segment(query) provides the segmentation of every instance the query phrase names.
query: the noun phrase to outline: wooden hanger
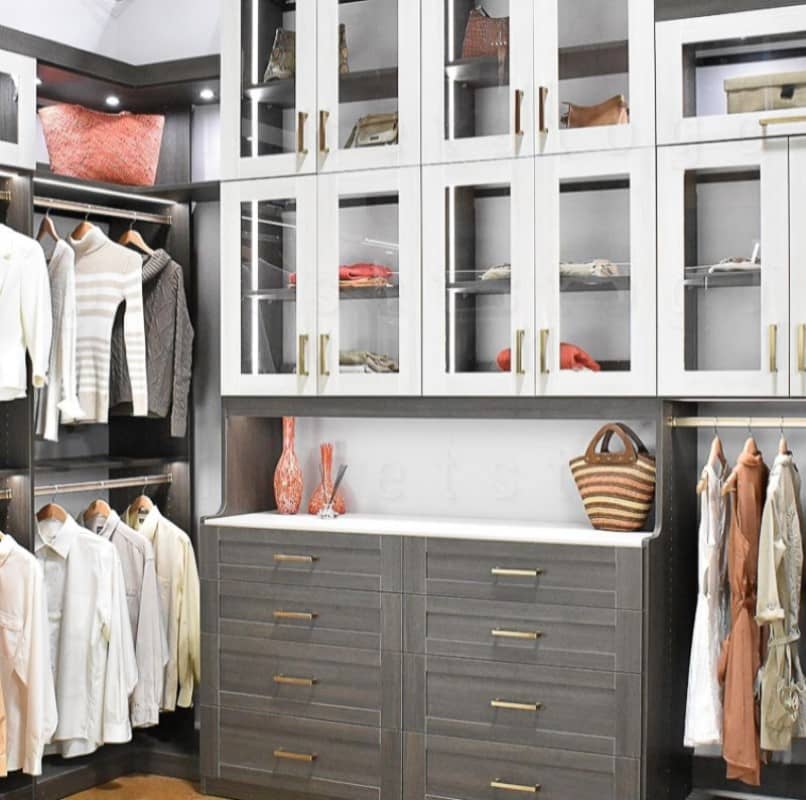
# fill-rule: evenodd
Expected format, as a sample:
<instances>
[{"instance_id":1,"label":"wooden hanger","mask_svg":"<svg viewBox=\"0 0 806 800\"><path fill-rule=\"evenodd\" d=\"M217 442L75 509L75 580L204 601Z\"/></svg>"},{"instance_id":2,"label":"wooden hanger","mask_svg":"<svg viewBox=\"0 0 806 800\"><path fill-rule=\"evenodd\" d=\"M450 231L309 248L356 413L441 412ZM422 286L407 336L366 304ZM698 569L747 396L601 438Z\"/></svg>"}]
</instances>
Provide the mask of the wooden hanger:
<instances>
[{"instance_id":1,"label":"wooden hanger","mask_svg":"<svg viewBox=\"0 0 806 800\"><path fill-rule=\"evenodd\" d=\"M778 451L780 455L787 455L791 452L784 432L783 424L784 420L781 417L781 421L780 432L781 434L779 442Z\"/></svg>"},{"instance_id":2,"label":"wooden hanger","mask_svg":"<svg viewBox=\"0 0 806 800\"><path fill-rule=\"evenodd\" d=\"M135 220L131 222L129 229L119 238L118 243L123 246L132 246L140 250L145 254L150 256L154 254L154 250L148 245L140 233L133 228L136 221L136 216Z\"/></svg>"},{"instance_id":3,"label":"wooden hanger","mask_svg":"<svg viewBox=\"0 0 806 800\"><path fill-rule=\"evenodd\" d=\"M89 222L89 211L88 211L83 221L75 228L71 234L71 238L76 241L82 240L87 234L91 230L96 226Z\"/></svg>"},{"instance_id":4,"label":"wooden hanger","mask_svg":"<svg viewBox=\"0 0 806 800\"><path fill-rule=\"evenodd\" d=\"M131 504L131 507L135 514L148 513L155 507L152 501L146 494L142 494L135 499Z\"/></svg>"},{"instance_id":5,"label":"wooden hanger","mask_svg":"<svg viewBox=\"0 0 806 800\"><path fill-rule=\"evenodd\" d=\"M727 459L725 455L722 443L715 424L714 430L715 434L711 446L707 463L710 467L714 468L718 460L723 471L727 464ZM700 480L697 485L697 495L701 494L708 488L708 474L706 473Z\"/></svg>"},{"instance_id":6,"label":"wooden hanger","mask_svg":"<svg viewBox=\"0 0 806 800\"><path fill-rule=\"evenodd\" d=\"M58 232L50 216L50 209L48 209L41 222L36 239L39 243L47 236L49 236L57 242L61 241L61 237Z\"/></svg>"},{"instance_id":7,"label":"wooden hanger","mask_svg":"<svg viewBox=\"0 0 806 800\"><path fill-rule=\"evenodd\" d=\"M84 512L82 516L85 518L90 518L96 516L100 516L107 519L111 516L112 510L107 502L101 499L94 500Z\"/></svg>"},{"instance_id":8,"label":"wooden hanger","mask_svg":"<svg viewBox=\"0 0 806 800\"><path fill-rule=\"evenodd\" d=\"M39 510L36 516L37 521L40 522L54 519L60 522L66 522L68 516L66 511L60 506L54 503L49 503Z\"/></svg>"},{"instance_id":9,"label":"wooden hanger","mask_svg":"<svg viewBox=\"0 0 806 800\"><path fill-rule=\"evenodd\" d=\"M759 451L755 440L752 434L747 438L742 451L742 455L758 455ZM734 490L738 474L737 472L737 468L734 468L724 485L722 491L723 496L728 494Z\"/></svg>"}]
</instances>

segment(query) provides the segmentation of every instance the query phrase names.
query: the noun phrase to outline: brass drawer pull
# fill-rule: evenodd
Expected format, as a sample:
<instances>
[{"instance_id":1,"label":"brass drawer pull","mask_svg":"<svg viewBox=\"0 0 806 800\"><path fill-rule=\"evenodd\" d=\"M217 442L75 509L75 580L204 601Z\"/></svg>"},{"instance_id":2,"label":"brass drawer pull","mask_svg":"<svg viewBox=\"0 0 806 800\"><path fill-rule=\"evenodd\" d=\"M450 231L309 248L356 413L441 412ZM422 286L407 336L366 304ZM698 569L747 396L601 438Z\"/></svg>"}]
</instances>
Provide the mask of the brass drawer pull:
<instances>
[{"instance_id":1,"label":"brass drawer pull","mask_svg":"<svg viewBox=\"0 0 806 800\"><path fill-rule=\"evenodd\" d=\"M521 138L524 134L522 126L522 105L524 97L524 92L519 89L515 89L515 135Z\"/></svg>"},{"instance_id":2,"label":"brass drawer pull","mask_svg":"<svg viewBox=\"0 0 806 800\"><path fill-rule=\"evenodd\" d=\"M533 569L514 569L498 567L491 568L491 575L505 577L538 577L543 574L543 570L539 568Z\"/></svg>"},{"instance_id":3,"label":"brass drawer pull","mask_svg":"<svg viewBox=\"0 0 806 800\"><path fill-rule=\"evenodd\" d=\"M298 112L297 145L297 154L303 156L308 156L308 150L305 146L305 126L309 116L308 112L300 111Z\"/></svg>"},{"instance_id":4,"label":"brass drawer pull","mask_svg":"<svg viewBox=\"0 0 806 800\"><path fill-rule=\"evenodd\" d=\"M800 324L798 327L797 350L797 368L798 372L806 372L806 324Z\"/></svg>"},{"instance_id":5,"label":"brass drawer pull","mask_svg":"<svg viewBox=\"0 0 806 800\"><path fill-rule=\"evenodd\" d=\"M540 329L540 373L544 375L549 374L548 359L548 341L550 332L549 329Z\"/></svg>"},{"instance_id":6,"label":"brass drawer pull","mask_svg":"<svg viewBox=\"0 0 806 800\"><path fill-rule=\"evenodd\" d=\"M538 132L541 134L548 134L548 129L546 121L546 105L548 93L549 92L548 87L540 86L538 92L539 119L538 124Z\"/></svg>"},{"instance_id":7,"label":"brass drawer pull","mask_svg":"<svg viewBox=\"0 0 806 800\"><path fill-rule=\"evenodd\" d=\"M764 128L772 125L801 123L806 122L806 116L802 115L796 116L784 116L763 118L759 120L759 125Z\"/></svg>"},{"instance_id":8,"label":"brass drawer pull","mask_svg":"<svg viewBox=\"0 0 806 800\"><path fill-rule=\"evenodd\" d=\"M330 149L327 144L327 124L330 114L328 111L320 110L319 117L319 153L324 155L329 153Z\"/></svg>"},{"instance_id":9,"label":"brass drawer pull","mask_svg":"<svg viewBox=\"0 0 806 800\"><path fill-rule=\"evenodd\" d=\"M319 560L316 556L289 554L278 554L273 554L273 560L277 563L302 563L311 564Z\"/></svg>"},{"instance_id":10,"label":"brass drawer pull","mask_svg":"<svg viewBox=\"0 0 806 800\"><path fill-rule=\"evenodd\" d=\"M538 712L542 707L542 703L523 703L497 699L489 701L492 708L496 708L529 712Z\"/></svg>"},{"instance_id":11,"label":"brass drawer pull","mask_svg":"<svg viewBox=\"0 0 806 800\"><path fill-rule=\"evenodd\" d=\"M769 369L770 373L778 373L777 356L777 338L778 328L777 324L771 324L768 331L769 339Z\"/></svg>"},{"instance_id":12,"label":"brass drawer pull","mask_svg":"<svg viewBox=\"0 0 806 800\"><path fill-rule=\"evenodd\" d=\"M498 780L491 781L490 788L515 792L536 794L540 792L541 787L539 784L535 785L524 785L508 783L497 779Z\"/></svg>"},{"instance_id":13,"label":"brass drawer pull","mask_svg":"<svg viewBox=\"0 0 806 800\"><path fill-rule=\"evenodd\" d=\"M296 612L280 610L277 610L272 613L274 619L296 620L301 621L314 621L318 616L318 614L314 612Z\"/></svg>"},{"instance_id":14,"label":"brass drawer pull","mask_svg":"<svg viewBox=\"0 0 806 800\"><path fill-rule=\"evenodd\" d=\"M321 334L319 342L319 371L321 376L326 377L330 376L330 372L327 366L327 350L330 340L330 336L327 334Z\"/></svg>"},{"instance_id":15,"label":"brass drawer pull","mask_svg":"<svg viewBox=\"0 0 806 800\"><path fill-rule=\"evenodd\" d=\"M522 631L502 629L496 629L491 629L491 636L499 638L524 639L527 640L536 640L542 636L542 632L538 631Z\"/></svg>"},{"instance_id":16,"label":"brass drawer pull","mask_svg":"<svg viewBox=\"0 0 806 800\"><path fill-rule=\"evenodd\" d=\"M296 761L311 763L315 761L318 756L316 753L299 753L282 749L275 749L273 752L274 758Z\"/></svg>"},{"instance_id":17,"label":"brass drawer pull","mask_svg":"<svg viewBox=\"0 0 806 800\"><path fill-rule=\"evenodd\" d=\"M524 342L526 331L522 329L518 329L516 332L516 375L522 376L526 374L523 357L524 353Z\"/></svg>"},{"instance_id":18,"label":"brass drawer pull","mask_svg":"<svg viewBox=\"0 0 806 800\"><path fill-rule=\"evenodd\" d=\"M279 674L273 676L273 683L280 685L284 685L306 687L312 687L318 683L317 679L313 678L306 678L287 676Z\"/></svg>"},{"instance_id":19,"label":"brass drawer pull","mask_svg":"<svg viewBox=\"0 0 806 800\"><path fill-rule=\"evenodd\" d=\"M306 363L306 356L309 339L308 334L300 334L298 341L298 376L303 377L308 377L309 374Z\"/></svg>"}]
</instances>

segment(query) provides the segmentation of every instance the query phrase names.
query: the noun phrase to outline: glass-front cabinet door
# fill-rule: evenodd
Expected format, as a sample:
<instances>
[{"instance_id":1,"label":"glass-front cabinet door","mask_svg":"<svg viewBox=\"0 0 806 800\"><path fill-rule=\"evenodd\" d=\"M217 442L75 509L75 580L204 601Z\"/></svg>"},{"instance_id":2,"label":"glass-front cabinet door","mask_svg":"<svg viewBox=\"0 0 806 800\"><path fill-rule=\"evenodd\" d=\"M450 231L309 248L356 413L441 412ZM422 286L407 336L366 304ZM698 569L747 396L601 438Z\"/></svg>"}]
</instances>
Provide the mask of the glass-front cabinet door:
<instances>
[{"instance_id":1,"label":"glass-front cabinet door","mask_svg":"<svg viewBox=\"0 0 806 800\"><path fill-rule=\"evenodd\" d=\"M658 219L663 221L658 230L658 275L659 389L662 396L774 396L789 394L789 283L788 142L783 139L660 148L658 159Z\"/></svg>"},{"instance_id":2,"label":"glass-front cabinet door","mask_svg":"<svg viewBox=\"0 0 806 800\"><path fill-rule=\"evenodd\" d=\"M423 162L430 163L529 156L534 152L535 130L533 79L533 0L426 0L422 0L422 52Z\"/></svg>"},{"instance_id":3,"label":"glass-front cabinet door","mask_svg":"<svg viewBox=\"0 0 806 800\"><path fill-rule=\"evenodd\" d=\"M790 371L790 395L800 397L806 396L806 301L806 226L800 222L806 219L806 137L793 137L789 142L790 241L790 323L789 327Z\"/></svg>"},{"instance_id":4,"label":"glass-front cabinet door","mask_svg":"<svg viewBox=\"0 0 806 800\"><path fill-rule=\"evenodd\" d=\"M806 4L657 23L657 77L658 139L661 144L776 136L806 133Z\"/></svg>"},{"instance_id":5,"label":"glass-front cabinet door","mask_svg":"<svg viewBox=\"0 0 806 800\"><path fill-rule=\"evenodd\" d=\"M316 171L316 18L317 2L309 0L234 0L222 16L222 175L224 180L312 173Z\"/></svg>"},{"instance_id":6,"label":"glass-front cabinet door","mask_svg":"<svg viewBox=\"0 0 806 800\"><path fill-rule=\"evenodd\" d=\"M358 2L339 2L335 0L318 0L318 61L319 127L318 158L320 171L350 170L418 164L420 160L420 23L419 4L410 0L362 0Z\"/></svg>"},{"instance_id":7,"label":"glass-front cabinet door","mask_svg":"<svg viewBox=\"0 0 806 800\"><path fill-rule=\"evenodd\" d=\"M635 150L547 157L536 160L537 333L537 392L555 395L654 395L656 390L655 249L655 159L652 147Z\"/></svg>"},{"instance_id":8,"label":"glass-front cabinet door","mask_svg":"<svg viewBox=\"0 0 806 800\"><path fill-rule=\"evenodd\" d=\"M425 167L423 173L423 335L424 393L428 395L532 395L535 390L534 359L534 172L531 164L513 160Z\"/></svg>"},{"instance_id":9,"label":"glass-front cabinet door","mask_svg":"<svg viewBox=\"0 0 806 800\"><path fill-rule=\"evenodd\" d=\"M316 393L316 365L314 360L316 335L316 177L296 178L222 183L222 265L221 269L222 313L222 395L310 395Z\"/></svg>"},{"instance_id":10,"label":"glass-front cabinet door","mask_svg":"<svg viewBox=\"0 0 806 800\"><path fill-rule=\"evenodd\" d=\"M36 165L35 143L36 137L36 61L31 58L0 50L0 166L18 167L25 169L34 169Z\"/></svg>"},{"instance_id":11,"label":"glass-front cabinet door","mask_svg":"<svg viewBox=\"0 0 806 800\"><path fill-rule=\"evenodd\" d=\"M654 4L645 0L535 0L535 92L538 127L537 148L539 152L562 152L654 145L654 49L653 44Z\"/></svg>"},{"instance_id":12,"label":"glass-front cabinet door","mask_svg":"<svg viewBox=\"0 0 806 800\"><path fill-rule=\"evenodd\" d=\"M420 324L421 295L420 242L420 169L414 167L322 176L319 180L319 228L318 295L319 334L317 345L318 393L336 395L420 395L421 385Z\"/></svg>"}]
</instances>

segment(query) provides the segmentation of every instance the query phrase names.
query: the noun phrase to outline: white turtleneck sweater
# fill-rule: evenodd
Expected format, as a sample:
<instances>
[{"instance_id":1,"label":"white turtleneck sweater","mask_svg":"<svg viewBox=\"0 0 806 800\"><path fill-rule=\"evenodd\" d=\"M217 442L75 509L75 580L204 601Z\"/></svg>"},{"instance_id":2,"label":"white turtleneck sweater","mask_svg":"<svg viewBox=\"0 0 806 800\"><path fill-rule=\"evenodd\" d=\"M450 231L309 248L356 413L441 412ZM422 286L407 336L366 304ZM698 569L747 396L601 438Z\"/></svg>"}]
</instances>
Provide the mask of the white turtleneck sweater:
<instances>
[{"instance_id":1,"label":"white turtleneck sweater","mask_svg":"<svg viewBox=\"0 0 806 800\"><path fill-rule=\"evenodd\" d=\"M77 347L78 402L88 417L81 422L108 422L111 337L115 315L120 304L125 301L124 335L132 394L134 416L147 416L148 406L142 288L142 259L138 254L113 242L98 227L93 227L81 240L69 239L76 255Z\"/></svg>"}]
</instances>

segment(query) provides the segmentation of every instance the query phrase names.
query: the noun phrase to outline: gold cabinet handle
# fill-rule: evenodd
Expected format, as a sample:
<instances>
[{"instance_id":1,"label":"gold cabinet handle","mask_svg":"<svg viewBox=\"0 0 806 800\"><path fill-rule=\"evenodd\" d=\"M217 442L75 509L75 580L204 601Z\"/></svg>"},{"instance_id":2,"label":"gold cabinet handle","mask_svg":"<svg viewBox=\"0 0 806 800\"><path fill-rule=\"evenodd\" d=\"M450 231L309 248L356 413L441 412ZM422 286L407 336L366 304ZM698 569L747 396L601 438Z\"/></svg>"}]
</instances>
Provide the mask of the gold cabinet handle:
<instances>
[{"instance_id":1,"label":"gold cabinet handle","mask_svg":"<svg viewBox=\"0 0 806 800\"><path fill-rule=\"evenodd\" d=\"M304 555L290 554L276 553L272 556L275 563L296 563L311 564L318 561L318 557L313 555Z\"/></svg>"},{"instance_id":2,"label":"gold cabinet handle","mask_svg":"<svg viewBox=\"0 0 806 800\"><path fill-rule=\"evenodd\" d=\"M538 90L538 132L541 134L548 134L548 129L546 121L546 104L549 91L548 87L540 86Z\"/></svg>"},{"instance_id":3,"label":"gold cabinet handle","mask_svg":"<svg viewBox=\"0 0 806 800\"><path fill-rule=\"evenodd\" d=\"M280 610L276 610L272 612L273 619L284 620L313 621L318 617L318 613L314 612L297 612Z\"/></svg>"},{"instance_id":4,"label":"gold cabinet handle","mask_svg":"<svg viewBox=\"0 0 806 800\"><path fill-rule=\"evenodd\" d=\"M540 373L544 375L549 374L548 359L548 342L550 333L549 329L541 329L539 334L540 338Z\"/></svg>"},{"instance_id":5,"label":"gold cabinet handle","mask_svg":"<svg viewBox=\"0 0 806 800\"><path fill-rule=\"evenodd\" d=\"M509 701L498 699L490 700L490 706L493 708L505 709L528 712L538 712L542 707L542 703L524 703Z\"/></svg>"},{"instance_id":6,"label":"gold cabinet handle","mask_svg":"<svg viewBox=\"0 0 806 800\"><path fill-rule=\"evenodd\" d=\"M759 120L759 125L763 128L770 126L791 123L802 123L806 122L806 115L799 115L797 116L784 116L763 118Z\"/></svg>"},{"instance_id":7,"label":"gold cabinet handle","mask_svg":"<svg viewBox=\"0 0 806 800\"><path fill-rule=\"evenodd\" d=\"M777 324L771 324L768 329L769 347L769 371L772 373L778 373L777 356L777 336L778 328Z\"/></svg>"},{"instance_id":8,"label":"gold cabinet handle","mask_svg":"<svg viewBox=\"0 0 806 800\"><path fill-rule=\"evenodd\" d=\"M304 687L312 687L318 683L317 679L313 678L306 678L287 676L281 674L273 675L273 683L280 685L284 685Z\"/></svg>"},{"instance_id":9,"label":"gold cabinet handle","mask_svg":"<svg viewBox=\"0 0 806 800\"><path fill-rule=\"evenodd\" d=\"M516 332L516 375L525 375L526 371L524 367L524 361L523 357L524 351L524 342L526 331L522 329L518 329Z\"/></svg>"},{"instance_id":10,"label":"gold cabinet handle","mask_svg":"<svg viewBox=\"0 0 806 800\"><path fill-rule=\"evenodd\" d=\"M321 334L319 341L319 371L321 376L326 377L331 376L327 366L327 350L330 340L330 336L327 334Z\"/></svg>"},{"instance_id":11,"label":"gold cabinet handle","mask_svg":"<svg viewBox=\"0 0 806 800\"><path fill-rule=\"evenodd\" d=\"M542 636L542 632L538 631L525 631L502 629L495 628L491 630L491 636L498 638L520 639L529 640L536 640Z\"/></svg>"},{"instance_id":12,"label":"gold cabinet handle","mask_svg":"<svg viewBox=\"0 0 806 800\"><path fill-rule=\"evenodd\" d=\"M797 368L798 372L806 372L806 324L800 324L798 327L797 350Z\"/></svg>"},{"instance_id":13,"label":"gold cabinet handle","mask_svg":"<svg viewBox=\"0 0 806 800\"><path fill-rule=\"evenodd\" d=\"M536 794L540 792L541 788L540 784L534 785L527 785L513 784L496 779L490 782L490 788L515 792Z\"/></svg>"},{"instance_id":14,"label":"gold cabinet handle","mask_svg":"<svg viewBox=\"0 0 806 800\"><path fill-rule=\"evenodd\" d=\"M309 116L308 112L300 111L298 112L297 129L297 154L303 156L308 156L308 150L305 146L305 127Z\"/></svg>"},{"instance_id":15,"label":"gold cabinet handle","mask_svg":"<svg viewBox=\"0 0 806 800\"><path fill-rule=\"evenodd\" d=\"M516 88L515 93L515 135L521 138L524 134L522 126L522 105L524 97L524 91Z\"/></svg>"},{"instance_id":16,"label":"gold cabinet handle","mask_svg":"<svg viewBox=\"0 0 806 800\"><path fill-rule=\"evenodd\" d=\"M514 569L498 567L491 568L491 575L505 577L538 577L543 574L543 570L539 568L531 569Z\"/></svg>"},{"instance_id":17,"label":"gold cabinet handle","mask_svg":"<svg viewBox=\"0 0 806 800\"><path fill-rule=\"evenodd\" d=\"M274 757L280 759L304 762L310 763L315 761L319 756L315 753L301 753L290 751L280 748L273 751Z\"/></svg>"},{"instance_id":18,"label":"gold cabinet handle","mask_svg":"<svg viewBox=\"0 0 806 800\"><path fill-rule=\"evenodd\" d=\"M328 154L330 150L327 144L327 123L329 119L330 113L324 110L320 110L319 115L319 150L320 154Z\"/></svg>"},{"instance_id":19,"label":"gold cabinet handle","mask_svg":"<svg viewBox=\"0 0 806 800\"><path fill-rule=\"evenodd\" d=\"M309 339L309 335L305 334L301 334L298 338L298 355L297 372L299 377L308 377L309 375L306 362L306 356Z\"/></svg>"}]
</instances>

